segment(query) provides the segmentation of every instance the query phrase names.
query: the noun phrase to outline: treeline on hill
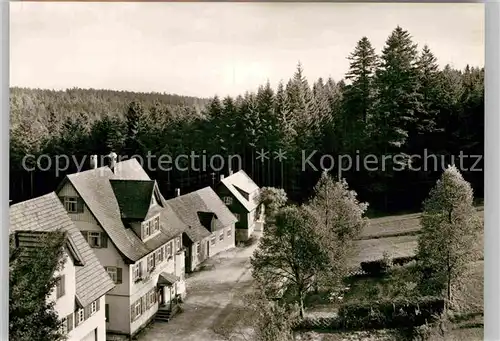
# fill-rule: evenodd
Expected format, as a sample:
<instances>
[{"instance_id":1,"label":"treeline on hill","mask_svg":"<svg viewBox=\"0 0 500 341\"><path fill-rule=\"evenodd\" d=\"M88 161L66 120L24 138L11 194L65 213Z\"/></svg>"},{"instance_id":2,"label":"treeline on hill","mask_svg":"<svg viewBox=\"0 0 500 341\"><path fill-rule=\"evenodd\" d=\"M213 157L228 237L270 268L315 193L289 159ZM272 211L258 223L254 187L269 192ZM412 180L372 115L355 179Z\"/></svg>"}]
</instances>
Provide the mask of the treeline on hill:
<instances>
[{"instance_id":1,"label":"treeline on hill","mask_svg":"<svg viewBox=\"0 0 500 341\"><path fill-rule=\"evenodd\" d=\"M421 202L444 168L452 162L451 155L479 198L483 192L482 161L471 170L477 159L473 157L464 158L461 165L458 155L484 155L484 68L467 67L463 70L457 70L448 65L440 69L429 47L418 48L408 31L398 27L389 36L379 56L365 36L360 40L349 57L350 67L343 80L319 79L311 84L304 76L300 62L292 78L273 89L268 83L251 92L235 97L200 99L157 94L138 94L127 92L73 89L62 92L42 90L12 89L11 164L11 200L21 200L53 190L64 174L55 175L54 171L24 172L21 163L24 154L73 154L80 158L93 154L103 155L113 151L120 155L170 155L173 159L180 154L206 155L207 168L198 171L193 169L164 171L147 170L168 196L178 187L184 192L210 185L222 174L227 174L229 155L241 155L243 168L260 186L284 187L291 199L300 202L308 198L321 173L320 166L331 168L331 158L321 156L330 154L335 162L330 174L338 174L339 155L351 155L353 167L341 173L363 201L370 202L372 208L387 211L419 209ZM426 170L414 171L424 163L413 157L412 170L403 167L408 161L408 155L419 155L423 158L432 154L445 157L436 159L428 158ZM225 166L220 172L209 168L210 156L223 155ZM256 158L262 149L270 153L263 163ZM280 149L287 158L280 163L275 157ZM399 156L387 159L382 163L382 155ZM199 156L195 166L203 168ZM71 168L65 173L74 172L77 168Z\"/></svg>"}]
</instances>

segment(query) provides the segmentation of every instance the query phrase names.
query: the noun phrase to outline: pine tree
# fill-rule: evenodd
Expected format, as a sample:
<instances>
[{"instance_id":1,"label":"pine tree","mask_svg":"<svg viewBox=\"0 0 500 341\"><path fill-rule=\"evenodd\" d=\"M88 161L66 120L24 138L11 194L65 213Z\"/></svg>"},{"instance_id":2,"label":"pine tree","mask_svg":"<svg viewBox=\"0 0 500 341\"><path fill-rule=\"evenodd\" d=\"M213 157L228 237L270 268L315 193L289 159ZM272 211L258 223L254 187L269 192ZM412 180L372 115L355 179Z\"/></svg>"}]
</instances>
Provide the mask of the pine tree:
<instances>
[{"instance_id":1,"label":"pine tree","mask_svg":"<svg viewBox=\"0 0 500 341\"><path fill-rule=\"evenodd\" d=\"M453 299L453 286L464 273L468 263L477 259L478 245L478 239L481 229L481 224L473 204L473 191L469 183L465 181L455 166L449 166L430 193L428 198L424 202L424 209L421 218L422 229L418 239L417 259L424 276L423 284L427 290L444 290L448 303Z\"/></svg>"}]
</instances>

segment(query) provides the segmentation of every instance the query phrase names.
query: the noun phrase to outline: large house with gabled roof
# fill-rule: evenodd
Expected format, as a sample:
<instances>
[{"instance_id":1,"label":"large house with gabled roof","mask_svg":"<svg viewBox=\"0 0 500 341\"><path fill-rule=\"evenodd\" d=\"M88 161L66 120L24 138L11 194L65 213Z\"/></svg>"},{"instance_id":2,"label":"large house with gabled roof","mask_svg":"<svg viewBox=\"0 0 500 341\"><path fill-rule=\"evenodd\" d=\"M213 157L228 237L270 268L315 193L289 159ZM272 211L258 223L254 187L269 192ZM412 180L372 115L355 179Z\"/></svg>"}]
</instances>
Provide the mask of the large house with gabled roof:
<instances>
[{"instance_id":1,"label":"large house with gabled roof","mask_svg":"<svg viewBox=\"0 0 500 341\"><path fill-rule=\"evenodd\" d=\"M46 195L12 205L9 210L10 220L9 231L14 237L16 246L20 248L35 248L40 247L40 234L59 232L65 233L66 239L64 251L65 262L62 268L54 274L58 279L56 286L49 299L55 302L54 308L63 322L62 327L68 341L106 341L106 301L105 296L115 285L73 222L69 217L55 193L53 192Z\"/></svg>"},{"instance_id":2,"label":"large house with gabled roof","mask_svg":"<svg viewBox=\"0 0 500 341\"><path fill-rule=\"evenodd\" d=\"M203 261L221 252L229 249L235 247L235 224L237 219L221 200L211 187L205 187L205 188L167 200L167 202L188 227L183 237L183 244L186 250L185 258L186 271L191 272Z\"/></svg>"},{"instance_id":3,"label":"large house with gabled roof","mask_svg":"<svg viewBox=\"0 0 500 341\"><path fill-rule=\"evenodd\" d=\"M264 209L263 205L259 203L259 196L260 188L242 169L237 172L231 173L227 177L221 176L220 182L215 186L215 190L224 203L237 218L236 227L236 242L248 240L253 233L255 229L256 224L262 224Z\"/></svg>"},{"instance_id":4,"label":"large house with gabled roof","mask_svg":"<svg viewBox=\"0 0 500 341\"><path fill-rule=\"evenodd\" d=\"M186 295L184 278L185 268L184 250L182 246L182 234L187 228L186 224L178 217L162 196L155 181L150 179L136 158L121 162L112 159L110 166L96 167L89 170L67 176L60 185L57 192L69 215L115 283L115 287L107 294L107 303L108 319L106 324L108 333L120 334L134 336L154 318L159 311L168 312Z\"/></svg>"}]
</instances>

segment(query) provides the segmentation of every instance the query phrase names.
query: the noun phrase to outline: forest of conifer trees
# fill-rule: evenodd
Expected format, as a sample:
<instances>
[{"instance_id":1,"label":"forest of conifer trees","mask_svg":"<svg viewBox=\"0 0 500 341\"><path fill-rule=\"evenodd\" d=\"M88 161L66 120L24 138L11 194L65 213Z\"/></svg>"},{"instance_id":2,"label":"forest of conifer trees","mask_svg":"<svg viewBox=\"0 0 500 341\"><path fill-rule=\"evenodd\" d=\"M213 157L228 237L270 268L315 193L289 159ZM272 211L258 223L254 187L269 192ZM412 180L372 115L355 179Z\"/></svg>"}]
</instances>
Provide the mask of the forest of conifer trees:
<instances>
[{"instance_id":1,"label":"forest of conifer trees","mask_svg":"<svg viewBox=\"0 0 500 341\"><path fill-rule=\"evenodd\" d=\"M25 154L68 154L82 158L91 154L105 155L112 151L120 155L175 155L191 153L228 156L239 154L242 158L242 168L261 186L283 187L293 201L300 202L308 198L322 170L302 169L302 151L317 151L311 162L318 165L320 155L347 155L363 157L369 155L403 155L402 162L407 162L404 156L433 154L448 157L462 155L484 155L484 67L468 66L459 71L448 64L441 68L428 46L416 46L409 32L398 26L390 34L381 52L377 54L369 39L365 37L359 40L349 58L350 66L344 78L339 80L327 79L307 80L300 62L291 78L274 88L267 82L254 91L232 97L203 99L163 94L144 94L106 90L71 89L64 91L11 88L10 200L25 200L54 190L65 174L56 174L53 170L28 172L21 167ZM387 212L406 210L420 210L420 204L447 164L438 164L438 169L393 171L390 164L383 170L352 169L341 173L363 201L369 202L372 209ZM227 167L220 171L150 171L150 176L158 181L161 190L169 197L177 187L184 193L212 184L220 175L228 172ZM481 198L483 191L482 161L471 170L476 158L466 158L461 169L465 179L471 183L477 196ZM286 152L286 159L281 162L272 158L263 162L255 159L260 150ZM335 176L339 168L336 164L330 172ZM76 168L69 168L66 173L73 173Z\"/></svg>"}]
</instances>

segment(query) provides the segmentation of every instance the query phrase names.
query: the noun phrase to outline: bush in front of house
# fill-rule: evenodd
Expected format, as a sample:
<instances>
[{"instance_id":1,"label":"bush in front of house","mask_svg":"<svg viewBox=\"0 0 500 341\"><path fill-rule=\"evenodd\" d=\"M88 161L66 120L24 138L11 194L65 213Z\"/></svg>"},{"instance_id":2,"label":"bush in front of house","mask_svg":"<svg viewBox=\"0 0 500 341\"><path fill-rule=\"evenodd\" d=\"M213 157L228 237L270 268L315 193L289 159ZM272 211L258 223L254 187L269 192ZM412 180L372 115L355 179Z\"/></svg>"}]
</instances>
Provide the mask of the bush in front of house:
<instances>
[{"instance_id":1,"label":"bush in front of house","mask_svg":"<svg viewBox=\"0 0 500 341\"><path fill-rule=\"evenodd\" d=\"M412 326L419 326L432 321L444 311L444 299L440 297L430 296L425 297L407 298L401 298L393 300L387 300L376 302L359 302L347 303L340 307L338 314L339 326L341 329L352 330L371 329L398 328Z\"/></svg>"}]
</instances>

